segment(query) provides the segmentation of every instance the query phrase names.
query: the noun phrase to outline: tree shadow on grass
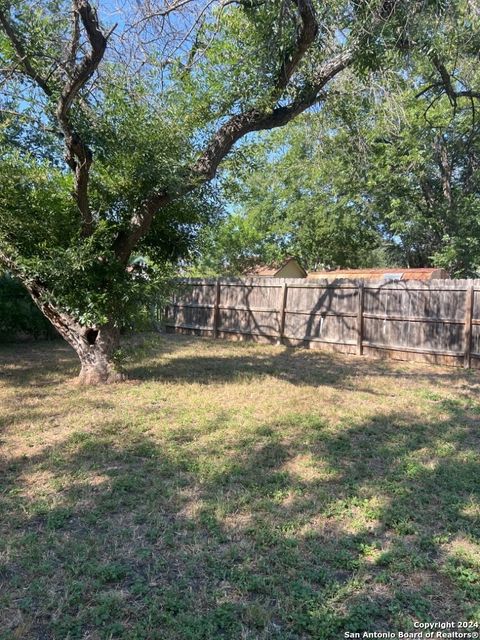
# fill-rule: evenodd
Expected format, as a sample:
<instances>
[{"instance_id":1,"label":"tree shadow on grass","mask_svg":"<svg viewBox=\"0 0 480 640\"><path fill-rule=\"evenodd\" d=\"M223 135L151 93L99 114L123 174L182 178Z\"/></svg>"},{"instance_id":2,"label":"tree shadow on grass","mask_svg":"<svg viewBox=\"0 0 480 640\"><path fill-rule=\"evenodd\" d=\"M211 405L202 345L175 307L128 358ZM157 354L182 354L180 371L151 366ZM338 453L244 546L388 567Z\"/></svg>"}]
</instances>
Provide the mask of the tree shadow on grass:
<instances>
[{"instance_id":1,"label":"tree shadow on grass","mask_svg":"<svg viewBox=\"0 0 480 640\"><path fill-rule=\"evenodd\" d=\"M52 341L40 341L33 343L0 344L0 384L23 387L30 384L36 389L46 385L50 385L55 382L62 382L77 375L79 370L79 363L73 349L61 339Z\"/></svg>"},{"instance_id":2,"label":"tree shadow on grass","mask_svg":"<svg viewBox=\"0 0 480 640\"><path fill-rule=\"evenodd\" d=\"M381 414L334 429L316 416L281 419L227 439L222 436L221 420L214 417L205 437L194 442L174 431L159 441L135 426L107 421L89 432L77 432L35 456L11 460L2 478L0 600L2 639L121 638L155 640L267 639L271 638L337 640L347 631L411 629L414 620L468 619L478 613L480 578L476 557L479 535L480 471L478 422L468 409L457 404L422 422L408 413ZM40 492L32 490L37 476L43 484Z\"/></svg>"}]
</instances>

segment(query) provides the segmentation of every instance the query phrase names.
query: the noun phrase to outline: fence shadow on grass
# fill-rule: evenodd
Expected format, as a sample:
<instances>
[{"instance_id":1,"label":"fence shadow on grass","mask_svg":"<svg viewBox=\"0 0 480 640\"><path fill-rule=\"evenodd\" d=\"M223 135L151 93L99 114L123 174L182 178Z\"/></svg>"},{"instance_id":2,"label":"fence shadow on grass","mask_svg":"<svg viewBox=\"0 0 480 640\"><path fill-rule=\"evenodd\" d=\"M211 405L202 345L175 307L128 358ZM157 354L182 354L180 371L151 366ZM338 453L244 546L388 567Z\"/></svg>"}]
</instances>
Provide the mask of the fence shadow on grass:
<instances>
[{"instance_id":1,"label":"fence shadow on grass","mask_svg":"<svg viewBox=\"0 0 480 640\"><path fill-rule=\"evenodd\" d=\"M346 389L351 388L359 389L358 380L367 376L371 378L402 378L448 385L453 383L470 388L480 386L480 379L476 371L422 364L406 366L403 362L377 360L348 355L305 349L267 345L260 351L252 348L252 342L224 342L220 344L212 339L174 335L170 334L162 337L157 350L153 347L145 357L130 364L128 370L132 379L205 384L227 383L247 379L260 379L270 376L293 384L318 386L333 385ZM227 353L219 355L208 355L210 344L213 349L221 348ZM375 388L367 384L363 391L376 393ZM163 359L163 354L174 355L172 359Z\"/></svg>"}]
</instances>

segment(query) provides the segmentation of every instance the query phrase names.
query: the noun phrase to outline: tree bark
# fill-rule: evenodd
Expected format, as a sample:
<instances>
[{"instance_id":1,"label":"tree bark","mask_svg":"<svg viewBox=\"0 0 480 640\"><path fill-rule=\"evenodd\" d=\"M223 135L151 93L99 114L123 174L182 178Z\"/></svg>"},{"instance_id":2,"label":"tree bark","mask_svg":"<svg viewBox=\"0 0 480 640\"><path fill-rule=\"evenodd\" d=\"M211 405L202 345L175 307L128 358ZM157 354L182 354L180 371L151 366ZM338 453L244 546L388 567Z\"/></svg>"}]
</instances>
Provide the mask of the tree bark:
<instances>
[{"instance_id":1,"label":"tree bark","mask_svg":"<svg viewBox=\"0 0 480 640\"><path fill-rule=\"evenodd\" d=\"M90 327L81 325L70 315L56 308L52 303L47 300L40 286L29 283L26 286L34 302L66 341L75 351L80 359L81 369L77 381L79 385L93 385L120 382L127 378L115 358L115 353L119 347L120 335L119 329L111 322L98 327Z\"/></svg>"},{"instance_id":2,"label":"tree bark","mask_svg":"<svg viewBox=\"0 0 480 640\"><path fill-rule=\"evenodd\" d=\"M104 325L98 329L82 327L81 331L71 326L68 327L68 338L65 332L65 323L63 319L59 324L50 317L52 323L75 351L80 360L81 368L79 375L76 381L79 385L91 385L108 384L120 382L126 379L126 375L115 360L115 353L119 346L119 330L111 325Z\"/></svg>"},{"instance_id":3,"label":"tree bark","mask_svg":"<svg viewBox=\"0 0 480 640\"><path fill-rule=\"evenodd\" d=\"M90 337L78 343L76 351L81 363L81 370L77 380L78 384L83 385L87 385L106 384L120 382L126 379L126 375L120 368L118 364L115 360L115 353L119 346L119 330L113 326L105 325L97 331L90 328L86 334ZM89 343L93 338L94 344Z\"/></svg>"}]
</instances>

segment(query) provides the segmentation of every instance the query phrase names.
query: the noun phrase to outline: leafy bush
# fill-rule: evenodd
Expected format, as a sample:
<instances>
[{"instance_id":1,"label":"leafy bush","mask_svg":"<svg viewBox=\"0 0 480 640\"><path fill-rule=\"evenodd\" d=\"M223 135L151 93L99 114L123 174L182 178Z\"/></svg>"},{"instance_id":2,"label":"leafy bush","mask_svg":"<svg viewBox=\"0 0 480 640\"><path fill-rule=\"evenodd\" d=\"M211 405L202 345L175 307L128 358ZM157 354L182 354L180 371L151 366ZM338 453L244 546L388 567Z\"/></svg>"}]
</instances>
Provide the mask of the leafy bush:
<instances>
[{"instance_id":1,"label":"leafy bush","mask_svg":"<svg viewBox=\"0 0 480 640\"><path fill-rule=\"evenodd\" d=\"M17 279L5 274L0 277L0 341L14 340L23 337L29 337L35 339L55 338L58 334L35 305L27 292Z\"/></svg>"}]
</instances>

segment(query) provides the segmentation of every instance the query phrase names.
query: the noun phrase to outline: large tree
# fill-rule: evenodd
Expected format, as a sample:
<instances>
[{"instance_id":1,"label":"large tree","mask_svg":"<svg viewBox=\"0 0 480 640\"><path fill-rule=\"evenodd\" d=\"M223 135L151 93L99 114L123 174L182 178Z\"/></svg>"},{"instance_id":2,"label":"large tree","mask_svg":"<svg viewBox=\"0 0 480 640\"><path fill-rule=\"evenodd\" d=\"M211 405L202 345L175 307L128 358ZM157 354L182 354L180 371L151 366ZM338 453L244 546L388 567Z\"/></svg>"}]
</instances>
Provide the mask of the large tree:
<instances>
[{"instance_id":1,"label":"large tree","mask_svg":"<svg viewBox=\"0 0 480 640\"><path fill-rule=\"evenodd\" d=\"M140 280L126 267L135 250L153 257L158 265L172 264L182 254L211 199L207 188L222 161L240 139L254 132L281 127L314 105L327 99L332 81L348 66L362 70L390 57L385 52L417 45L407 32L435 15L436 3L399 0L269 0L155 0L133 3L116 16L109 2L97 9L87 0L0 1L1 144L0 167L0 261L23 282L37 305L81 358L80 380L86 383L115 381L123 376L114 365L121 319L135 302Z\"/></svg>"}]
</instances>

